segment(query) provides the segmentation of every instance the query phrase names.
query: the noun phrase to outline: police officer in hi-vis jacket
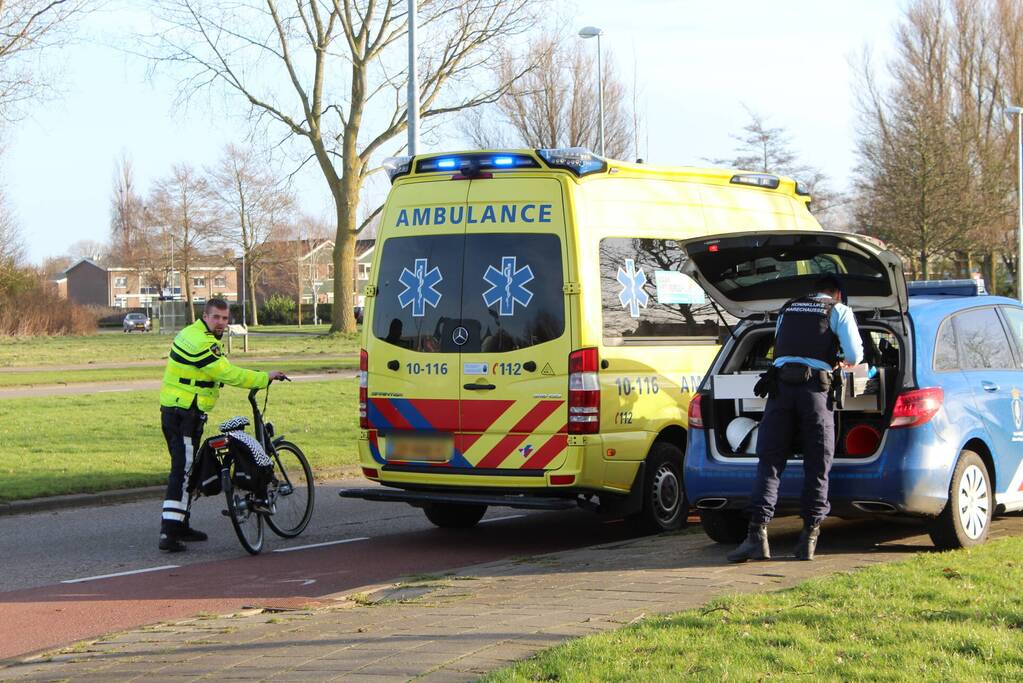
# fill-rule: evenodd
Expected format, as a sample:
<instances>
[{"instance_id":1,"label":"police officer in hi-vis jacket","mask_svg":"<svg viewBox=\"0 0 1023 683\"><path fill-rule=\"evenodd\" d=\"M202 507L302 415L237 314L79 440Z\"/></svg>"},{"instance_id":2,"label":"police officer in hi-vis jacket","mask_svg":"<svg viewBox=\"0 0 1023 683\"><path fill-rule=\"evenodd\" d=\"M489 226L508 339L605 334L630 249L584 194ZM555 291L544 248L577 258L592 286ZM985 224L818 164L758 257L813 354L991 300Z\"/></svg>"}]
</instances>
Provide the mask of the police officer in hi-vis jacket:
<instances>
[{"instance_id":1,"label":"police officer in hi-vis jacket","mask_svg":"<svg viewBox=\"0 0 1023 683\"><path fill-rule=\"evenodd\" d=\"M187 477L193 462L193 456L200 446L206 415L216 404L221 386L228 385L246 388L266 388L270 381L285 378L284 373L277 371L269 373L234 367L224 355L221 339L229 321L229 305L224 299L214 298L207 301L202 318L181 330L175 337L169 355L160 394L162 428L171 458L171 467L162 511L159 549L168 552L178 552L187 549L183 542L206 540L208 535L189 526L189 497L187 491Z\"/></svg>"},{"instance_id":2,"label":"police officer in hi-vis jacket","mask_svg":"<svg viewBox=\"0 0 1023 683\"><path fill-rule=\"evenodd\" d=\"M839 366L839 348L844 358L841 365L852 366L863 361L863 347L853 311L842 303L841 284L835 276L827 275L816 281L813 294L790 301L781 308L776 328L773 368L768 374L769 393L763 417L759 425L756 446L758 461L757 477L752 491L748 535L739 547L726 556L730 563L771 558L766 529L774 514L778 497L779 479L793 450L793 437L797 424L800 432L804 477L801 502L804 525L794 555L801 560L813 560L821 523L831 509L828 500L828 482L835 446L833 407L829 399L833 370Z\"/></svg>"}]
</instances>

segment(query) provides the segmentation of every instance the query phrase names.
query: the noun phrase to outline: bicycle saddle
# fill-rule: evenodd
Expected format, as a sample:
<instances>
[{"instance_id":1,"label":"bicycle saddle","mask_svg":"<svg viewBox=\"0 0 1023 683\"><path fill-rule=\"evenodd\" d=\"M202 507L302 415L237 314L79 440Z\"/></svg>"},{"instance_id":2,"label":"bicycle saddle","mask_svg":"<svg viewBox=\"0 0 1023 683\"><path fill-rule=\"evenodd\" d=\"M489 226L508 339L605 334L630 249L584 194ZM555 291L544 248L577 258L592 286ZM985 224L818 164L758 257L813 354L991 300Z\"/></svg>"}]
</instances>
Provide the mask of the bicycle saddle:
<instances>
[{"instance_id":1,"label":"bicycle saddle","mask_svg":"<svg viewBox=\"0 0 1023 683\"><path fill-rule=\"evenodd\" d=\"M229 432L243 429L251 424L249 419L243 416L236 416L218 425L221 433L227 433Z\"/></svg>"}]
</instances>

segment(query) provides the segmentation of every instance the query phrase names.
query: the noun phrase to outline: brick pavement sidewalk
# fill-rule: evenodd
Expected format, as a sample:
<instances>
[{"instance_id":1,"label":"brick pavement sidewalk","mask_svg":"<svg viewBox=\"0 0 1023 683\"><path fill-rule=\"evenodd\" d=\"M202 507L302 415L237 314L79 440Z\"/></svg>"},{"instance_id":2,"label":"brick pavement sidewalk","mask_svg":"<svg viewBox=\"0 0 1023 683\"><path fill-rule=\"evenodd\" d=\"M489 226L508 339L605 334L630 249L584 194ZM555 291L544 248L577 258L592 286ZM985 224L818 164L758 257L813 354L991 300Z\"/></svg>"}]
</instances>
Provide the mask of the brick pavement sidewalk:
<instances>
[{"instance_id":1,"label":"brick pavement sidewalk","mask_svg":"<svg viewBox=\"0 0 1023 683\"><path fill-rule=\"evenodd\" d=\"M910 553L931 547L928 538L912 527L830 521L826 524L817 561L799 562L785 558L795 544L797 521L781 520L772 526L773 561L730 566L722 560L727 548L710 542L699 530L477 566L439 576L412 578L402 584L335 596L338 606L320 610L271 613L264 612L195 619L130 631L73 647L58 655L13 664L0 670L0 681L180 681L199 680L310 681L471 680L568 639L619 627L650 615L695 608L722 594L781 589L812 577L903 558ZM993 537L1023 533L1023 516L995 521Z\"/></svg>"}]
</instances>

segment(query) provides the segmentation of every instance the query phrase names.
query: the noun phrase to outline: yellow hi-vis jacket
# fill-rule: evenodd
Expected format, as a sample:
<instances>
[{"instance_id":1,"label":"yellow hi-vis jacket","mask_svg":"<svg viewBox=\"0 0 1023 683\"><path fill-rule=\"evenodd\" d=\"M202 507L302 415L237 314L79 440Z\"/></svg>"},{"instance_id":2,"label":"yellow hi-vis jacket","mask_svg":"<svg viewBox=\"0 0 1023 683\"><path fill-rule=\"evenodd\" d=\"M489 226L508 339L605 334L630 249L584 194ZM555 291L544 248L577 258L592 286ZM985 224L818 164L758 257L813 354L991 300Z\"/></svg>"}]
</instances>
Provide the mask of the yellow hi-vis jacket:
<instances>
[{"instance_id":1,"label":"yellow hi-vis jacket","mask_svg":"<svg viewBox=\"0 0 1023 683\"><path fill-rule=\"evenodd\" d=\"M245 388L266 388L269 382L268 373L233 366L224 355L222 345L201 318L177 333L170 350L160 395L160 406L189 408L195 405L205 413L213 409L219 396L219 388L225 384Z\"/></svg>"}]
</instances>

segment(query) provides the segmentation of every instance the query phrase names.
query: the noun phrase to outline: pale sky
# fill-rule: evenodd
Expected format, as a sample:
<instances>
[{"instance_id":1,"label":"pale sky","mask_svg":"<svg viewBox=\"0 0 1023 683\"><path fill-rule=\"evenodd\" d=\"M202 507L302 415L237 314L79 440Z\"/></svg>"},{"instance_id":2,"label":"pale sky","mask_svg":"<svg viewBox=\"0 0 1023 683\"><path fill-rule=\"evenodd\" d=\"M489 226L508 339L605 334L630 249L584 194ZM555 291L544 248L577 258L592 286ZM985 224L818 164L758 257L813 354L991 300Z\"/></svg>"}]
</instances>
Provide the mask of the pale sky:
<instances>
[{"instance_id":1,"label":"pale sky","mask_svg":"<svg viewBox=\"0 0 1023 683\"><path fill-rule=\"evenodd\" d=\"M869 44L879 65L890 48L892 31L903 3L892 0L862 0L858 2L707 0L555 0L579 27L593 25L604 28L603 48L614 52L626 82L632 82L634 58L641 95L639 108L648 130L648 163L704 166L703 158L731 158L735 142L730 137L748 122L743 103L767 118L769 125L786 127L804 162L820 167L840 190L848 186L854 165L853 57ZM131 157L143 192L178 161L201 167L214 164L225 144L243 139L246 122L221 110L222 98L175 109L175 80L165 77L148 78L148 61L124 50L133 46L132 34L149 26L142 1L112 0L82 28L80 41L64 49L52 64L63 70L61 95L6 131L0 165L0 177L27 241L30 261L63 254L69 244L81 239L104 241L108 235L114 168L123 151ZM313 169L295 180L300 203L311 214L325 214L331 206L325 184ZM454 132L441 146L458 148L463 143ZM445 151L425 146L421 151Z\"/></svg>"}]
</instances>

